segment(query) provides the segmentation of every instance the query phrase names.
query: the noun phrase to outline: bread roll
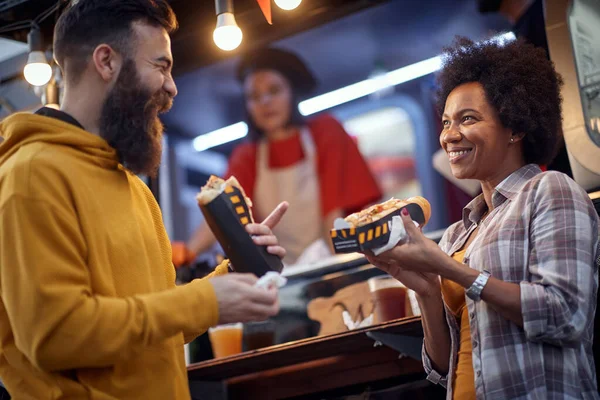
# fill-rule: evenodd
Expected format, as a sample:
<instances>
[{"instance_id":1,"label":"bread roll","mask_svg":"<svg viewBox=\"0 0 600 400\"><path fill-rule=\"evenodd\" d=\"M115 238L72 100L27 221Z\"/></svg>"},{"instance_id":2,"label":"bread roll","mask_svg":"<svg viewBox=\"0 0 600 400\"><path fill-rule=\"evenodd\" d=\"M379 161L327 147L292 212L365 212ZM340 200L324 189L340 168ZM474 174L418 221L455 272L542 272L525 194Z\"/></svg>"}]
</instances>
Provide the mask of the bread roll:
<instances>
[{"instance_id":1,"label":"bread roll","mask_svg":"<svg viewBox=\"0 0 600 400\"><path fill-rule=\"evenodd\" d=\"M431 214L431 206L427 199L423 197L419 196L417 196L406 199L406 203L412 203L416 204L420 206L424 214L424 217L425 221L423 225L423 226L427 224L430 218Z\"/></svg>"},{"instance_id":2,"label":"bread roll","mask_svg":"<svg viewBox=\"0 0 600 400\"><path fill-rule=\"evenodd\" d=\"M252 208L252 203L251 198L247 197L242 187L237 179L233 175L226 181L216 176L211 175L205 186L202 187L200 193L198 193L196 197L197 201L200 205L206 205L211 202L223 192L226 186L230 186L238 188L241 192L245 200L248 207Z\"/></svg>"},{"instance_id":3,"label":"bread roll","mask_svg":"<svg viewBox=\"0 0 600 400\"><path fill-rule=\"evenodd\" d=\"M413 203L419 205L423 212L425 220L423 226L426 225L429 220L431 213L431 207L428 201L424 198L420 196L416 196L405 200L402 200L393 198L385 202L378 204L372 206L359 212L349 215L344 220L354 227L360 227L379 220L410 203Z\"/></svg>"}]
</instances>

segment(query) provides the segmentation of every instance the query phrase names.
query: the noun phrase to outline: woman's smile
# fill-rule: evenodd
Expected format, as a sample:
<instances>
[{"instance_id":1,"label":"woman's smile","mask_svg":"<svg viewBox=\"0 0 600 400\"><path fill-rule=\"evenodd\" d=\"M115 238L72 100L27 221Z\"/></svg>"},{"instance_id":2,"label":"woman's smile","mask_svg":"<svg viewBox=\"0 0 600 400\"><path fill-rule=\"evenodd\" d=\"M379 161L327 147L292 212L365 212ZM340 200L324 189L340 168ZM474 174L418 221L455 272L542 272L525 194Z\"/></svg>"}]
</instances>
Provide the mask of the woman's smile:
<instances>
[{"instance_id":1,"label":"woman's smile","mask_svg":"<svg viewBox=\"0 0 600 400\"><path fill-rule=\"evenodd\" d=\"M452 149L448 149L447 152L449 159L450 163L453 164L457 164L462 161L468 158L472 155L474 149L470 148L454 148Z\"/></svg>"}]
</instances>

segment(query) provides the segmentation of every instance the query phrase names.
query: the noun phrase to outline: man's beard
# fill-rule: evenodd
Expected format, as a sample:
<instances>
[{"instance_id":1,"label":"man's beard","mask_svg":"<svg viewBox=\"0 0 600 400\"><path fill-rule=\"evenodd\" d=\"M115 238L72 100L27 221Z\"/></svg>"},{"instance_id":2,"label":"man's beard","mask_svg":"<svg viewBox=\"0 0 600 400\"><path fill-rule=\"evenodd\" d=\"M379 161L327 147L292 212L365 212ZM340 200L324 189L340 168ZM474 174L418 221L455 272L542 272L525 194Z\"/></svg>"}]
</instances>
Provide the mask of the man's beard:
<instances>
[{"instance_id":1,"label":"man's beard","mask_svg":"<svg viewBox=\"0 0 600 400\"><path fill-rule=\"evenodd\" d=\"M157 114L170 110L172 103L171 97L162 89L155 93L151 93L142 83L133 60L126 60L115 85L109 94L103 106L100 119L100 135L116 150L120 163L135 174L141 174L156 177L161 160L162 150L162 139L164 128Z\"/></svg>"},{"instance_id":2,"label":"man's beard","mask_svg":"<svg viewBox=\"0 0 600 400\"><path fill-rule=\"evenodd\" d=\"M482 13L488 13L497 12L500 10L503 0L477 0L478 8L479 12Z\"/></svg>"}]
</instances>

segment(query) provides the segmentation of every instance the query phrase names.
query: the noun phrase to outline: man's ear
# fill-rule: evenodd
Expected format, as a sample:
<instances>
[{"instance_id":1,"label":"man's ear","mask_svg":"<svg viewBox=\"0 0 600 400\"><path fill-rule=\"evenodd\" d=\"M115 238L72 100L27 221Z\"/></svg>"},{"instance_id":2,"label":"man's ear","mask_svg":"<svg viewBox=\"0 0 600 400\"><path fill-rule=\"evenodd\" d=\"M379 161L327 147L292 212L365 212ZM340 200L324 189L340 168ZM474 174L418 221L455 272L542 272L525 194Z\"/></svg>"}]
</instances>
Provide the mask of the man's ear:
<instances>
[{"instance_id":1,"label":"man's ear","mask_svg":"<svg viewBox=\"0 0 600 400\"><path fill-rule=\"evenodd\" d=\"M122 63L122 57L110 46L106 44L102 44L97 46L92 56L92 60L95 70L101 77L107 83L113 80L119 73Z\"/></svg>"}]
</instances>

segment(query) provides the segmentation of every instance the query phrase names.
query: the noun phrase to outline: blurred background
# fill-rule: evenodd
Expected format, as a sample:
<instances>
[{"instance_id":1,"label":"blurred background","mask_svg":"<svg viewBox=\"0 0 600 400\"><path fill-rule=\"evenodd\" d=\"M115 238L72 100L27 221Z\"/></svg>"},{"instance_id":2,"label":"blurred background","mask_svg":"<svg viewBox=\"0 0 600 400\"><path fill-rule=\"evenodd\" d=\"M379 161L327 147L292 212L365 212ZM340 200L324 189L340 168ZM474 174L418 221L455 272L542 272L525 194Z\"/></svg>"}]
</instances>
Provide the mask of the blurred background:
<instances>
[{"instance_id":1,"label":"blurred background","mask_svg":"<svg viewBox=\"0 0 600 400\"><path fill-rule=\"evenodd\" d=\"M238 0L234 2L236 20L243 33L243 41L237 49L227 52L214 45L212 33L216 24L215 5L212 1L172 0L172 5L177 14L181 27L173 37L174 72L179 91L174 107L163 119L166 126L165 160L156 189L170 234L174 240L186 240L202 220L194 196L210 174L224 175L231 150L244 139L244 126L235 125L245 117L242 89L235 76L235 68L241 54L268 44L295 52L306 62L318 79L318 85L311 108L305 113L308 118L327 112L338 119L356 142L375 176L386 198L424 195L432 204L433 212L429 230L441 229L457 218L466 196L449 185L432 167L432 155L439 148L438 139L439 124L434 108L435 79L429 64L421 68L414 64L435 58L458 34L477 40L510 30L511 23L499 13L480 14L475 0L435 1L304 0L295 10L285 11L273 5L273 25L268 24L255 0ZM33 87L24 79L22 71L29 52L27 42L28 28L6 31L7 27L41 15L46 17L39 24L47 57L51 59L52 28L57 15L67 2L51 0L10 0L0 3L0 52L0 118L14 111L34 110L43 104L60 102L60 75L55 71L56 88ZM369 94L350 86L371 79ZM317 96L342 88L347 90L321 102ZM221 130L216 136L209 133Z\"/></svg>"}]
</instances>

